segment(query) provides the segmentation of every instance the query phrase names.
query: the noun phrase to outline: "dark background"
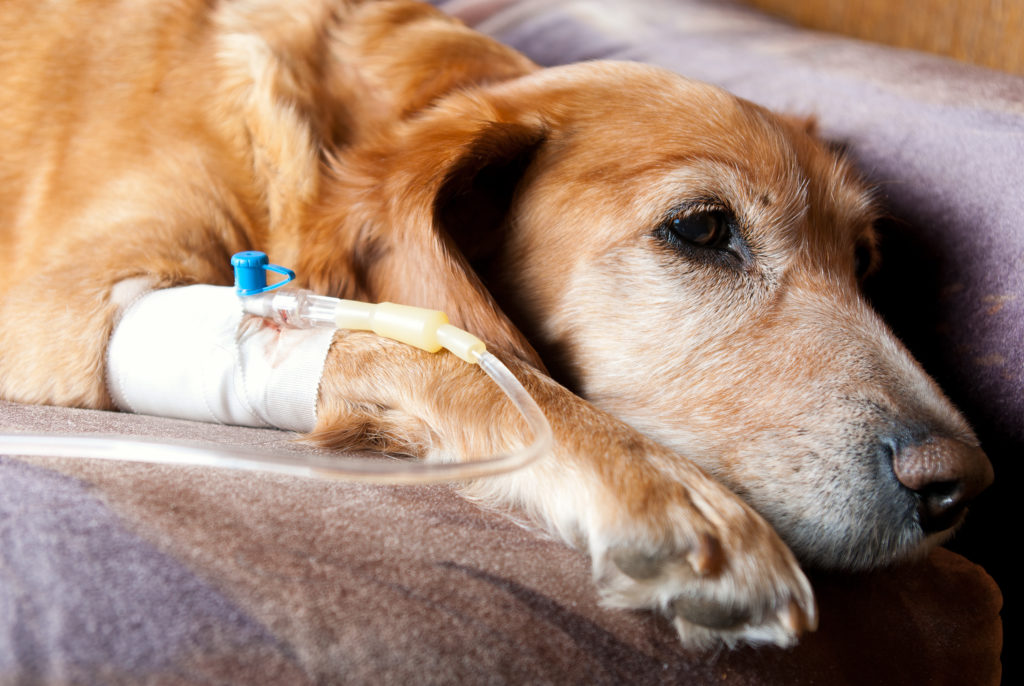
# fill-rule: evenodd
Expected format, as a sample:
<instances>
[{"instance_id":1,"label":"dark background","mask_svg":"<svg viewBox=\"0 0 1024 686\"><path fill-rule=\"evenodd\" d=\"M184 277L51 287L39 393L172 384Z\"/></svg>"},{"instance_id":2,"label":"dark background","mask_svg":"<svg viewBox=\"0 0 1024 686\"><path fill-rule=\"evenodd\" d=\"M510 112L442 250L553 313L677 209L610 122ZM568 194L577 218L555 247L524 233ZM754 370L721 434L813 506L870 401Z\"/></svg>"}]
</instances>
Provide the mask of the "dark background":
<instances>
[{"instance_id":1,"label":"dark background","mask_svg":"<svg viewBox=\"0 0 1024 686\"><path fill-rule=\"evenodd\" d=\"M984 567L998 584L1004 596L1004 617L1003 684L1024 683L1024 663L1018 651L1020 644L1019 620L1024 600L1020 587L1020 564L1016 548L1021 518L1016 508L1014 489L1021 477L1020 457L1024 451L1024 423L1012 400L988 378L974 374L955 347L947 344L950 327L970 326L949 303L947 285L958 270L957 255L946 252L918 225L898 218L881 222L883 260L881 269L867 281L866 290L875 307L970 421L995 468L995 483L972 504L966 522L946 546Z\"/></svg>"}]
</instances>

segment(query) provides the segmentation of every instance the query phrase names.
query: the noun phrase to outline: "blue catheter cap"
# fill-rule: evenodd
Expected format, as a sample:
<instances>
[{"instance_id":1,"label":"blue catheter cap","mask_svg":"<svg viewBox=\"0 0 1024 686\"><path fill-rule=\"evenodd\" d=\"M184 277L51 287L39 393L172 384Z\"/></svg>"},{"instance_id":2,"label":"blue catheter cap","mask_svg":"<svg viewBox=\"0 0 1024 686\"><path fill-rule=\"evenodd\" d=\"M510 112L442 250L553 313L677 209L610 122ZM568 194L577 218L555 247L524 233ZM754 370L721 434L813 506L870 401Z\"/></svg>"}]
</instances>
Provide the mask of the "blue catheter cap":
<instances>
[{"instance_id":1,"label":"blue catheter cap","mask_svg":"<svg viewBox=\"0 0 1024 686\"><path fill-rule=\"evenodd\" d=\"M258 251L243 251L232 256L231 261L235 277L235 288L238 295L243 296L253 295L277 288L289 282L295 278L295 273L290 269L269 263L269 259L265 253ZM283 275L287 277L282 281L268 286L266 280L266 271L272 271Z\"/></svg>"}]
</instances>

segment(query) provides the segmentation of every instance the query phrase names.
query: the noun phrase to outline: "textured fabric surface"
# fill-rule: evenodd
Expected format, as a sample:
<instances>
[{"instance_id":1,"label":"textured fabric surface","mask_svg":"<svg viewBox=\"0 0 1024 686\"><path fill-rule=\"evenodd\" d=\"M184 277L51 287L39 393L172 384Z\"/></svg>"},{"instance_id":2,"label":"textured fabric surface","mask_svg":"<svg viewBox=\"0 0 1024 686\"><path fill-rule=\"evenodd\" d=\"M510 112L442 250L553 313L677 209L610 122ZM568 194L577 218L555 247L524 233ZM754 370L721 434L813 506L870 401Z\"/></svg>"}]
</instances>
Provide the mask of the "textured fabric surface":
<instances>
[{"instance_id":1,"label":"textured fabric surface","mask_svg":"<svg viewBox=\"0 0 1024 686\"><path fill-rule=\"evenodd\" d=\"M0 685L30 683L488 683L959 684L998 683L1000 591L980 567L942 549L920 564L855 577L819 576L814 579L822 627L791 651L764 649L705 655L683 653L667 623L650 614L603 610L597 605L585 557L499 514L482 511L446 487L410 488L319 483L284 477L140 465L0 457ZM897 219L885 230L885 266L871 289L880 309L976 424L997 469L997 485L976 508L962 541L984 541L984 526L1003 532L1001 491L1024 442L1021 334L1024 329L1024 237L1018 228L1024 202L1019 161L1024 155L1024 81L932 58L799 31L727 4L672 0L454 0L436 3L546 64L601 57L645 60L721 85L771 107L817 116L825 134L846 141ZM0 403L0 428L136 435L304 452L288 433L135 416ZM1000 562L979 545L969 556L997 570Z\"/></svg>"},{"instance_id":2,"label":"textured fabric surface","mask_svg":"<svg viewBox=\"0 0 1024 686\"><path fill-rule=\"evenodd\" d=\"M604 610L597 604L586 557L498 513L483 511L444 486L410 488L328 483L272 475L80 460L0 457L0 684L220 683L224 684L381 683L494 683L953 684L998 682L999 592L981 568L942 549L920 564L857 577L821 576L814 579L822 617L821 628L791 651L763 648L703 655L682 652L669 623L649 613ZM316 452L286 433L123 414L0 403L0 430L43 430L181 439L288 452Z\"/></svg>"}]
</instances>

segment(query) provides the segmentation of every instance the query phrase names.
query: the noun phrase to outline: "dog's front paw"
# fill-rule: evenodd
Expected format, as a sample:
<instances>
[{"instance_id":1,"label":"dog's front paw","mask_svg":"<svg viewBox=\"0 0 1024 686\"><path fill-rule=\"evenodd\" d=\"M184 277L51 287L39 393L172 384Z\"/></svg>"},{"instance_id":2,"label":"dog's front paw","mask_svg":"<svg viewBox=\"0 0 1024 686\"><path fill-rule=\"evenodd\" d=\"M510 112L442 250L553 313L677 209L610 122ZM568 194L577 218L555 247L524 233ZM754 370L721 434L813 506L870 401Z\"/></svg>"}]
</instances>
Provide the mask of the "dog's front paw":
<instances>
[{"instance_id":1,"label":"dog's front paw","mask_svg":"<svg viewBox=\"0 0 1024 686\"><path fill-rule=\"evenodd\" d=\"M642 509L626 508L633 513L590 540L596 576L604 603L611 607L654 609L670 618L687 647L706 648L722 643L732 647L743 643L791 646L803 631L816 629L816 609L811 587L791 552L766 521L729 491L710 481L694 490L675 483L670 496L644 494Z\"/></svg>"}]
</instances>

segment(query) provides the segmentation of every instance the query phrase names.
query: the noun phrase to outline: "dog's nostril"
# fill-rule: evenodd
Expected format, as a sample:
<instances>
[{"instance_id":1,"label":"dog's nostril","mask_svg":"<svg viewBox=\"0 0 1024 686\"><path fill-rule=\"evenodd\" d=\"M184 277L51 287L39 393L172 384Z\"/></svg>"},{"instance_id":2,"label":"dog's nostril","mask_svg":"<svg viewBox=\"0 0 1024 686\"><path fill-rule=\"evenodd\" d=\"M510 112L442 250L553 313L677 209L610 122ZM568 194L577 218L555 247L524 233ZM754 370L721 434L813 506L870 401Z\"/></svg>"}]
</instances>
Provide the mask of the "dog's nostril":
<instances>
[{"instance_id":1,"label":"dog's nostril","mask_svg":"<svg viewBox=\"0 0 1024 686\"><path fill-rule=\"evenodd\" d=\"M920 490L915 492L918 502L918 508L919 520L923 530L927 533L939 532L954 526L958 521L969 499L961 497L962 485L958 482L942 482L935 484L931 484Z\"/></svg>"},{"instance_id":2,"label":"dog's nostril","mask_svg":"<svg viewBox=\"0 0 1024 686\"><path fill-rule=\"evenodd\" d=\"M960 481L940 481L926 486L922 491L926 492L928 496L936 499L956 497L961 487Z\"/></svg>"},{"instance_id":3,"label":"dog's nostril","mask_svg":"<svg viewBox=\"0 0 1024 686\"><path fill-rule=\"evenodd\" d=\"M923 442L906 446L893 453L893 470L900 483L913 492L918 502L917 508L921 527L927 533L939 532L956 525L967 504L990 484L993 478L992 467L983 451L979 448L953 439L938 437L933 437Z\"/></svg>"}]
</instances>

